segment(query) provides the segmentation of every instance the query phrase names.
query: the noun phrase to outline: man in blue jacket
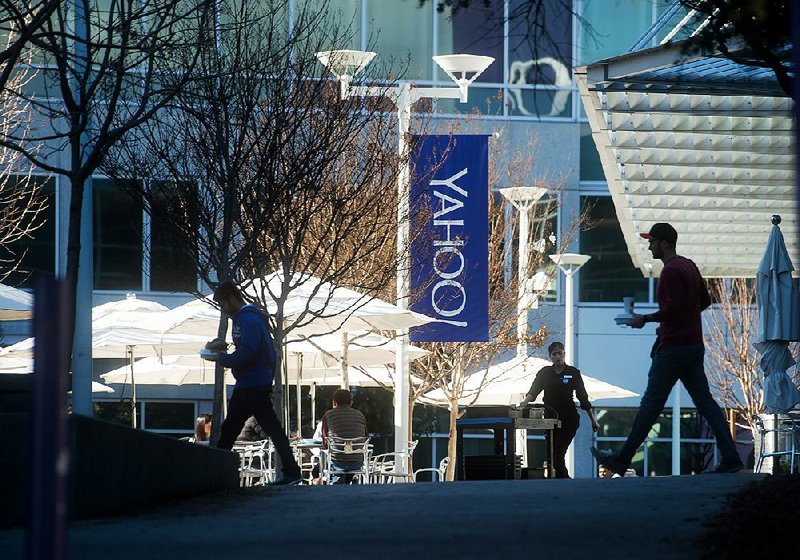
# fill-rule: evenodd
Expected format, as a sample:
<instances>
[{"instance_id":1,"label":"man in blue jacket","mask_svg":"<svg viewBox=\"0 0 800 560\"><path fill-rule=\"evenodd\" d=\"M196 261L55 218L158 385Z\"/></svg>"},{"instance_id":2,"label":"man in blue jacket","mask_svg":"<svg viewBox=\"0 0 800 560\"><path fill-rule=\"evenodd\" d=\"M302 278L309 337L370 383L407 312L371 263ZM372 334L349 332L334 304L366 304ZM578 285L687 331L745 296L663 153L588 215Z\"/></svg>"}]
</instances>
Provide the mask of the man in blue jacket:
<instances>
[{"instance_id":1,"label":"man in blue jacket","mask_svg":"<svg viewBox=\"0 0 800 560\"><path fill-rule=\"evenodd\" d=\"M233 319L232 335L235 351L230 354L222 350L227 346L219 339L209 342L206 349L218 351L215 355L205 357L213 361L218 361L225 367L231 369L236 382L228 407L228 413L222 425L218 447L229 451L249 416L254 416L265 433L270 437L281 460L283 476L272 484L278 485L297 484L301 481L300 469L295 460L286 435L274 410L271 399L276 355L272 337L270 332L267 314L257 306L246 303L238 287L231 282L224 282L216 288L213 298L219 305L222 313Z\"/></svg>"}]
</instances>

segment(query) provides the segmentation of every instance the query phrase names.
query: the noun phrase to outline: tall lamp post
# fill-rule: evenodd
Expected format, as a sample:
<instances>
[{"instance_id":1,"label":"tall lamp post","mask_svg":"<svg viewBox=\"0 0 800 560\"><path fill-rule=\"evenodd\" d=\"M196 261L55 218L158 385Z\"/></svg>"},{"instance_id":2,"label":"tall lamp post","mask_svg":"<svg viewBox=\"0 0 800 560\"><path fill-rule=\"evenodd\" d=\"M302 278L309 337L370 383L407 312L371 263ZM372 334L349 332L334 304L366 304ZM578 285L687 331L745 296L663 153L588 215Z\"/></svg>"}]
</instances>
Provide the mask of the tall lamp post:
<instances>
[{"instance_id":1,"label":"tall lamp post","mask_svg":"<svg viewBox=\"0 0 800 560\"><path fill-rule=\"evenodd\" d=\"M564 341L565 351L565 360L568 365L576 366L574 355L574 294L573 290L574 276L583 265L590 260L591 256L573 253L551 254L550 258L564 274L566 279L565 288L565 337ZM565 459L569 471L575 475L574 456L574 440L569 447Z\"/></svg>"},{"instance_id":2,"label":"tall lamp post","mask_svg":"<svg viewBox=\"0 0 800 560\"><path fill-rule=\"evenodd\" d=\"M573 290L574 276L583 265L590 260L591 256L573 253L562 253L548 256L555 263L564 274L566 279L565 288L565 361L569 364L575 366L574 351L574 294Z\"/></svg>"},{"instance_id":3,"label":"tall lamp post","mask_svg":"<svg viewBox=\"0 0 800 560\"><path fill-rule=\"evenodd\" d=\"M500 193L520 212L518 263L518 272L517 331L518 340L517 349L517 357L522 358L527 357L527 349L528 311L531 306L531 293L528 273L529 251L529 213L534 204L547 193L547 189L539 187L513 187L500 189Z\"/></svg>"},{"instance_id":4,"label":"tall lamp post","mask_svg":"<svg viewBox=\"0 0 800 560\"><path fill-rule=\"evenodd\" d=\"M457 87L432 87L418 88L409 82L390 86L354 86L350 83L376 56L375 52L348 50L319 51L316 56L324 66L335 75L340 84L341 99L352 97L386 97L395 104L398 120L398 152L403 163L398 176L397 290L397 306L408 309L410 287L408 243L409 235L409 210L410 164L407 157L407 138L410 128L411 109L414 103L424 98L438 99L443 98L457 99L462 103L467 102L468 86L494 61L493 57L462 54L434 56L433 60L455 83ZM394 399L395 418L394 423L395 442L394 447L395 452L406 452L409 434L409 383L408 330L399 330L395 367L396 373ZM396 468L402 469L402 465L396 463Z\"/></svg>"}]
</instances>

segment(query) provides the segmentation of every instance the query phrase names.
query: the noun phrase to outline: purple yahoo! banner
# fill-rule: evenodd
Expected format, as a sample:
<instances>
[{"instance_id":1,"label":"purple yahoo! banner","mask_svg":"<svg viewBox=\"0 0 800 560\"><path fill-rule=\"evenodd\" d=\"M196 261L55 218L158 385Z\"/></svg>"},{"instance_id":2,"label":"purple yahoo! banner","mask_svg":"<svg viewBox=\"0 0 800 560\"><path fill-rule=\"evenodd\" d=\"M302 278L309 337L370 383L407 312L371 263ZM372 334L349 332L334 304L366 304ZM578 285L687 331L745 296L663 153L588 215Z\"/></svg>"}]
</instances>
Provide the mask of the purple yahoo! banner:
<instances>
[{"instance_id":1,"label":"purple yahoo! banner","mask_svg":"<svg viewBox=\"0 0 800 560\"><path fill-rule=\"evenodd\" d=\"M431 135L414 137L411 158L413 172L410 193L411 221L417 224L421 216L425 217L424 231L415 233L411 246L411 292L413 296L412 310L434 317L440 321L410 329L410 339L419 342L460 342L489 340L488 240L488 135Z\"/></svg>"}]
</instances>

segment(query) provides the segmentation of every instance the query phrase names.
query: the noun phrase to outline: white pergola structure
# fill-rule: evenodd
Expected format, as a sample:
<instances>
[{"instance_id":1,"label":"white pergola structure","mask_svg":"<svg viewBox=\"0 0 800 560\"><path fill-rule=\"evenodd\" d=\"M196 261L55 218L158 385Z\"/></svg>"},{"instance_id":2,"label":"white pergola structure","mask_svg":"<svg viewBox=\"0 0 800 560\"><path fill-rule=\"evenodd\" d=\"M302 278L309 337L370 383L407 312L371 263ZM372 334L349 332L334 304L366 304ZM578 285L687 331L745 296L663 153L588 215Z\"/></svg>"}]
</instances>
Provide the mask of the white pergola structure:
<instances>
[{"instance_id":1,"label":"white pergola structure","mask_svg":"<svg viewBox=\"0 0 800 560\"><path fill-rule=\"evenodd\" d=\"M657 222L670 222L679 233L678 252L693 259L706 277L754 277L771 229L771 215L780 214L788 251L794 263L798 261L798 225L795 170L793 102L779 87L770 70L735 63L721 56L684 56L679 42L633 52L575 69L576 78L627 247L635 266L646 276L659 276L661 261L653 262L645 240L638 235Z\"/></svg>"}]
</instances>

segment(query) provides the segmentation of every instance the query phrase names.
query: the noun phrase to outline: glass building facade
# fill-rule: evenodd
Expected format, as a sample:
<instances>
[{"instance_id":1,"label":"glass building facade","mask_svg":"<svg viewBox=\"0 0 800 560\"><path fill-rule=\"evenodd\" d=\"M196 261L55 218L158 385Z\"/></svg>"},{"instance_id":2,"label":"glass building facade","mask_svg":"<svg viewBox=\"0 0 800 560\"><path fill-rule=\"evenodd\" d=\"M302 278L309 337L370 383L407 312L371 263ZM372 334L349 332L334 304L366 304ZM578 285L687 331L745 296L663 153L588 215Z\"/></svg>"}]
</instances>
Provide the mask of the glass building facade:
<instances>
[{"instance_id":1,"label":"glass building facade","mask_svg":"<svg viewBox=\"0 0 800 560\"><path fill-rule=\"evenodd\" d=\"M648 29L671 2L664 0L574 0L571 12L564 9L564 0L541 0L543 27L530 28L524 20L512 17L528 6L528 0L492 0L487 8L483 2L472 2L468 8L437 10L437 1L429 0L421 8L416 0L329 0L329 16L350 25L354 32L349 43L329 47L372 50L379 54L369 76L380 80L382 72L422 85L451 86L452 82L430 58L439 54L464 53L493 56L495 61L470 88L468 104L446 99L414 108L445 124L467 113L489 130L502 126L513 142L536 138L542 151L530 174L532 185L545 165L563 175L562 206L552 221L563 230L574 215L585 214L588 226L570 241L568 250L593 256L577 277L578 321L578 356L588 364L592 348L602 347L609 336L619 335L610 319L625 296L635 296L638 305L652 305L653 280L644 278L630 261L587 121L581 106L573 74L573 67L624 53ZM168 233L145 213L141 203L102 177L93 178L94 239L94 289L112 298L129 291L149 294L187 293L197 289L197 280L190 263L172 243ZM63 226L56 211L49 212L46 225L16 248L27 251L21 269L52 272L57 269L56 238ZM653 434L641 459L642 474L664 474L663 457L670 447L670 429ZM177 430L175 417L192 421L197 412L211 406L209 401L197 400L192 409L182 408L180 413L146 408L146 415L163 419L164 430ZM601 433L599 438L614 444L625 432L632 410L607 408L603 412L620 428ZM638 384L646 373L648 341L637 339L634 366ZM697 450L712 441L693 431L683 443L691 456L708 454ZM40 177L55 200L61 179ZM592 313L605 313L602 328L591 322ZM10 283L27 285L25 276L15 276ZM445 446L440 442L433 454L439 458ZM554 293L544 304L559 305ZM692 458L685 470L692 471L697 466Z\"/></svg>"}]
</instances>

